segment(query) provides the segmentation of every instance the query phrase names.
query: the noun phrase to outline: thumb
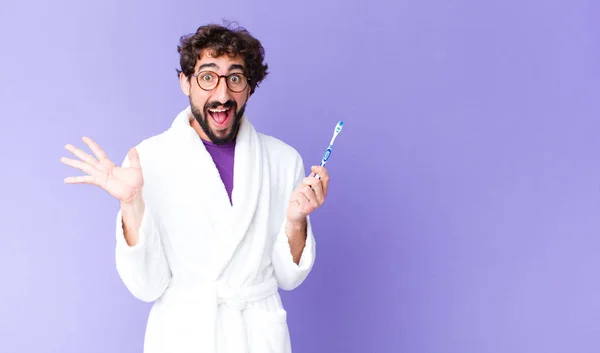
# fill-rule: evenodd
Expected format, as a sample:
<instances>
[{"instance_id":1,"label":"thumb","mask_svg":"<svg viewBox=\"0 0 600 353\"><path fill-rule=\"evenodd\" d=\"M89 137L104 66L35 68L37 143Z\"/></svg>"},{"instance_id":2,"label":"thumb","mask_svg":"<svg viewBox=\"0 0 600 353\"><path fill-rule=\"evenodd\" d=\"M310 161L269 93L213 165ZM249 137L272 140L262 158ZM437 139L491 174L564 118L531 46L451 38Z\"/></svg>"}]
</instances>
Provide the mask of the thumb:
<instances>
[{"instance_id":1,"label":"thumb","mask_svg":"<svg viewBox=\"0 0 600 353\"><path fill-rule=\"evenodd\" d=\"M131 148L128 153L128 157L129 163L131 167L137 167L137 168L141 167L140 162L139 155L136 149L135 148Z\"/></svg>"}]
</instances>

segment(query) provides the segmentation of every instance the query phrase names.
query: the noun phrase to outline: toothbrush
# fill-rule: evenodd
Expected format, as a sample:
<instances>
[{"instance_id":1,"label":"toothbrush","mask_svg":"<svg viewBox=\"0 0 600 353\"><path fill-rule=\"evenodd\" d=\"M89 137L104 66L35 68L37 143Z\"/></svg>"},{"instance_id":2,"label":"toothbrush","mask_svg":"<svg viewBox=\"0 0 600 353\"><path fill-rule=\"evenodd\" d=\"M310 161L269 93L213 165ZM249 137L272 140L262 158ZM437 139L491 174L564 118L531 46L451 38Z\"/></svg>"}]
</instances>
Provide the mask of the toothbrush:
<instances>
[{"instance_id":1,"label":"toothbrush","mask_svg":"<svg viewBox=\"0 0 600 353\"><path fill-rule=\"evenodd\" d=\"M325 152L321 161L320 166L325 166L332 152L334 141L343 128L343 121L339 121L336 126L331 140L328 147ZM320 179L320 177L317 173L314 178Z\"/></svg>"}]
</instances>

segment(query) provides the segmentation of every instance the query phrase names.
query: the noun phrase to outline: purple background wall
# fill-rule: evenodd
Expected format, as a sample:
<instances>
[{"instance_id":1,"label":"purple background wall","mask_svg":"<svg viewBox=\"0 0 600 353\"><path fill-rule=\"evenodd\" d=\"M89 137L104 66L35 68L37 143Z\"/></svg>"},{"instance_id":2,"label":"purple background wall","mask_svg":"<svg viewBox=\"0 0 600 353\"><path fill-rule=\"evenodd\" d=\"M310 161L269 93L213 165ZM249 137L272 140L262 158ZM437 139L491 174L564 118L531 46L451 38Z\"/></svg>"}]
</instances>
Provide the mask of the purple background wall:
<instances>
[{"instance_id":1,"label":"purple background wall","mask_svg":"<svg viewBox=\"0 0 600 353\"><path fill-rule=\"evenodd\" d=\"M307 164L318 163L338 119L347 122L329 165L332 181L329 200L313 217L318 239L318 261L311 277L296 292L283 292L296 353L357 352L466 353L583 353L600 351L600 49L597 1L516 0L504 1L433 0L408 2L307 0L292 3L257 1L25 1L0 4L0 182L1 188L0 217L0 352L122 353L140 352L149 305L135 300L121 283L114 268L114 217L119 205L99 188L62 185L63 178L74 172L59 163L65 142L79 144L81 135L92 135L116 162L139 140L163 131L186 103L176 80L178 38L201 24L226 18L238 21L264 42L272 74L254 96L247 112L259 130L286 140L300 151Z\"/></svg>"}]
</instances>

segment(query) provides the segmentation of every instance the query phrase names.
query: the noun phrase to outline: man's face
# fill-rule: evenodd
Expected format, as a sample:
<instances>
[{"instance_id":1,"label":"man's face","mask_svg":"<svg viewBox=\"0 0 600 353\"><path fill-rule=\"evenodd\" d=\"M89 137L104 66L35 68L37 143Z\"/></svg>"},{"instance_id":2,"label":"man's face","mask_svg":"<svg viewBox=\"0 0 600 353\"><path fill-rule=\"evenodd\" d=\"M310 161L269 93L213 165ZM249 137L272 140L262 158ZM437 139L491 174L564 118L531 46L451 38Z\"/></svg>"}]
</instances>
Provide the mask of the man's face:
<instances>
[{"instance_id":1,"label":"man's face","mask_svg":"<svg viewBox=\"0 0 600 353\"><path fill-rule=\"evenodd\" d=\"M240 74L244 73L245 64L243 59L239 56L232 57L225 55L218 57L212 57L210 51L204 50L195 67L194 73L199 74L197 78L193 76L189 79L181 74L180 80L184 93L189 96L192 113L200 128L195 127L201 138L211 141L216 144L225 144L235 140L243 113L249 96L250 89L249 85L240 92L234 92L238 77L234 76L229 80L233 90L228 87L225 77L220 78L213 74L220 75ZM204 90L198 85L199 80L203 85L218 80L218 85L210 90Z\"/></svg>"}]
</instances>

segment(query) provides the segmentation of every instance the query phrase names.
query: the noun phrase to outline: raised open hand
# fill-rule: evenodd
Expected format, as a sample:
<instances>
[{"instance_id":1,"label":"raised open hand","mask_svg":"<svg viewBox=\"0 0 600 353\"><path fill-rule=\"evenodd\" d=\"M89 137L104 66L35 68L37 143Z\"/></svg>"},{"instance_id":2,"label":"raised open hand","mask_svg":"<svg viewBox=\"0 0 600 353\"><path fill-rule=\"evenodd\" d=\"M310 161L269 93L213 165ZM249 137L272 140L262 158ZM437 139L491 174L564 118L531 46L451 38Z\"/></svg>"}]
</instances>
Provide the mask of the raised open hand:
<instances>
[{"instance_id":1,"label":"raised open hand","mask_svg":"<svg viewBox=\"0 0 600 353\"><path fill-rule=\"evenodd\" d=\"M82 139L94 154L96 158L69 144L64 147L76 156L81 160L72 159L64 157L60 159L62 163L80 170L88 174L84 176L66 177L64 182L70 184L90 184L99 186L122 203L130 203L140 196L144 182L138 154L135 148L131 149L128 154L129 167L119 167L109 159L101 148L92 140L88 137L83 137Z\"/></svg>"}]
</instances>

